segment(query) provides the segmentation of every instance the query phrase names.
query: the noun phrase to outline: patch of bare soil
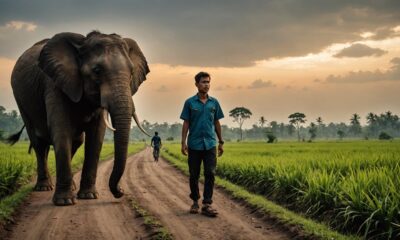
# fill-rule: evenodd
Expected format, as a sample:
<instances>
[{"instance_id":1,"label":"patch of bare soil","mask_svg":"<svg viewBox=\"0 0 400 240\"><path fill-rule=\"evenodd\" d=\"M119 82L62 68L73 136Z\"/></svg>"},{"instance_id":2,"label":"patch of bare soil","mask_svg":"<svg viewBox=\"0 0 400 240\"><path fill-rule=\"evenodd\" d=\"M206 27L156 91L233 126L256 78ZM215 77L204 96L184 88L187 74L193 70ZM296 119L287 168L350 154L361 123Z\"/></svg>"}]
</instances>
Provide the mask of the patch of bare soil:
<instances>
[{"instance_id":1,"label":"patch of bare soil","mask_svg":"<svg viewBox=\"0 0 400 240\"><path fill-rule=\"evenodd\" d=\"M233 199L223 191L214 188L213 206L220 212L217 218L211 218L198 214L190 214L189 209L192 202L189 196L190 191L187 177L162 159L157 164L153 161L150 147L149 148L133 156L129 159L124 183L125 187L139 203L142 206L162 222L176 239L250 239L254 240L259 239L290 239L289 235L281 231L278 227L271 225L259 218L247 208ZM203 185L200 185L200 189L203 190Z\"/></svg>"},{"instance_id":2,"label":"patch of bare soil","mask_svg":"<svg viewBox=\"0 0 400 240\"><path fill-rule=\"evenodd\" d=\"M100 198L95 200L78 200L77 205L61 207L54 206L51 200L54 192L33 192L30 196L24 208L17 217L14 226L11 226L11 230L6 239L50 239L92 239L149 239L149 234L146 230L141 219L136 217L129 205L127 198L115 199L110 192L108 188L108 179L113 165L113 161L108 161L101 164L98 169L97 188ZM76 183L80 183L80 172L73 177Z\"/></svg>"},{"instance_id":3,"label":"patch of bare soil","mask_svg":"<svg viewBox=\"0 0 400 240\"><path fill-rule=\"evenodd\" d=\"M189 196L189 187L188 178L161 158L157 164L153 161L151 149L148 148L128 158L125 173L121 180L121 184L127 196L116 200L108 190L108 180L113 164L112 160L101 163L98 170L97 179L97 189L99 193L99 199L93 200L79 200L76 205L64 207L54 206L51 201L53 192L33 192L21 210L5 239L148 239L152 237L152 233L143 225L143 219L137 217L129 204L128 198L132 198L165 226L175 239L249 239L253 240L264 239L290 239L290 235L284 232L277 226L271 225L254 214L251 210L233 199L226 193L218 188L214 189L214 207L220 212L217 218L211 218L198 214L190 214L189 209L192 202ZM80 183L80 175L78 172L74 177L76 183Z\"/></svg>"}]
</instances>

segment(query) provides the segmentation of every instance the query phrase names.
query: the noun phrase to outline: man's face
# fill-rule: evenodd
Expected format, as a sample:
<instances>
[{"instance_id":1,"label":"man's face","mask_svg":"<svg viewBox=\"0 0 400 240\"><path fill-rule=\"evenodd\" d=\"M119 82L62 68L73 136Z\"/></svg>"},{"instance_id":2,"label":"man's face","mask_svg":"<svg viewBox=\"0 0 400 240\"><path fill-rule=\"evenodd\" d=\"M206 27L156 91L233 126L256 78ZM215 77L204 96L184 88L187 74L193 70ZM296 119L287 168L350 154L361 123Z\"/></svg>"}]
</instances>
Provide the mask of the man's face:
<instances>
[{"instance_id":1,"label":"man's face","mask_svg":"<svg viewBox=\"0 0 400 240\"><path fill-rule=\"evenodd\" d=\"M198 89L199 92L202 93L208 93L210 86L210 78L208 77L204 77L202 78L201 78L199 82L195 84Z\"/></svg>"}]
</instances>

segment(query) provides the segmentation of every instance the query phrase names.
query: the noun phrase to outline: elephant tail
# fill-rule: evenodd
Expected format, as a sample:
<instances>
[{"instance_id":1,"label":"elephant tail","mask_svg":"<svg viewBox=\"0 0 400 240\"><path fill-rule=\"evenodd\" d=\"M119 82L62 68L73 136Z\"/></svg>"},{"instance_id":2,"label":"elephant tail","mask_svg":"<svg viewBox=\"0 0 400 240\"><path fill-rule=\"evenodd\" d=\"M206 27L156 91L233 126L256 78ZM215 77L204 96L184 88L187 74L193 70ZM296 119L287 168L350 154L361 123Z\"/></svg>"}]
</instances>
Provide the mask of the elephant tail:
<instances>
[{"instance_id":1,"label":"elephant tail","mask_svg":"<svg viewBox=\"0 0 400 240\"><path fill-rule=\"evenodd\" d=\"M14 145L19 139L21 135L23 130L25 127L25 125L24 125L19 132L16 133L10 136L6 139L6 142L11 145Z\"/></svg>"}]
</instances>

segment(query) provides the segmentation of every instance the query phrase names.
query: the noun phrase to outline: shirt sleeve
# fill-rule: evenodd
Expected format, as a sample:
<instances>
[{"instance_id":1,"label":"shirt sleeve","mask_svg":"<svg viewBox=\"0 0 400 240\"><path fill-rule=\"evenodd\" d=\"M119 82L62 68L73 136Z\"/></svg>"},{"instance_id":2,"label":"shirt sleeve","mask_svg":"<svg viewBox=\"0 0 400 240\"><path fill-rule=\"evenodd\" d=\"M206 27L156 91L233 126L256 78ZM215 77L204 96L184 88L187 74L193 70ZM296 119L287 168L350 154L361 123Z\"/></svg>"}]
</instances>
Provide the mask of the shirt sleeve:
<instances>
[{"instance_id":1,"label":"shirt sleeve","mask_svg":"<svg viewBox=\"0 0 400 240\"><path fill-rule=\"evenodd\" d=\"M180 119L185 120L189 120L190 118L190 112L189 101L185 101L185 102L182 112L180 116Z\"/></svg>"},{"instance_id":2,"label":"shirt sleeve","mask_svg":"<svg viewBox=\"0 0 400 240\"><path fill-rule=\"evenodd\" d=\"M216 101L216 109L214 119L218 120L224 118L224 115L222 110L218 101Z\"/></svg>"}]
</instances>

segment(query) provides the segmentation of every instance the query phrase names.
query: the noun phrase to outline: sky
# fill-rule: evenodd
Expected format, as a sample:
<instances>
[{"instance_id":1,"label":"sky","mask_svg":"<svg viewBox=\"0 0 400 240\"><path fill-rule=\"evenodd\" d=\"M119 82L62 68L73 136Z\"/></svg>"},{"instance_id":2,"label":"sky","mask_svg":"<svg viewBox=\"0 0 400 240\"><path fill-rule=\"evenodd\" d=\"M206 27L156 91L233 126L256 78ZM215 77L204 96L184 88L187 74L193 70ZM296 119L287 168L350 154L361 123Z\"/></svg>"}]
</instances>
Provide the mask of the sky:
<instances>
[{"instance_id":1,"label":"sky","mask_svg":"<svg viewBox=\"0 0 400 240\"><path fill-rule=\"evenodd\" d=\"M179 118L185 99L195 94L194 75L200 71L208 71L211 75L211 87L209 95L218 98L225 115L222 124L236 126L229 114L230 109L243 106L251 110L253 115L243 126L248 128L257 123L262 115L268 121L288 122L288 116L295 112L303 112L307 117L307 125L321 116L325 123L336 122L349 123L352 113L359 113L364 124L366 113L373 112L378 114L388 111L400 115L400 0L331 0L327 1L309 0L206 0L202 1L180 0L117 0L113 1L95 0L87 1L66 0L62 1L46 0L29 1L13 0L0 0L0 104L8 110L17 109L10 85L11 72L18 57L33 44L61 32L75 32L85 35L94 29L106 33L116 33L136 40L147 59L151 71L137 93L133 97L139 118L152 122L182 122Z\"/></svg>"}]
</instances>

